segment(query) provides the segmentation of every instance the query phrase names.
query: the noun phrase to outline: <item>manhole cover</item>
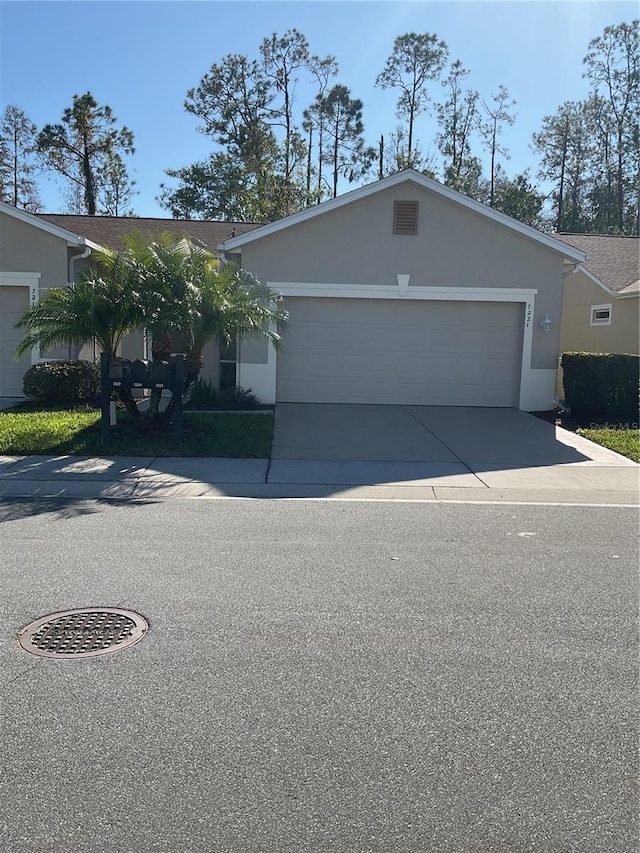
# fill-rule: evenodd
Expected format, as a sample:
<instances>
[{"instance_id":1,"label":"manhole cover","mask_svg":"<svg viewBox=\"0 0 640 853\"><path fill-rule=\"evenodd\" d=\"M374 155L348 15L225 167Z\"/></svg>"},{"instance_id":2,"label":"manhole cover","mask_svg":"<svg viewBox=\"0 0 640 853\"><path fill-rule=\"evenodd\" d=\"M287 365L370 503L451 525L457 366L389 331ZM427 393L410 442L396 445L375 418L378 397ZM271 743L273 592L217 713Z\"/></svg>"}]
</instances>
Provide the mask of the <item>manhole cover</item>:
<instances>
[{"instance_id":1,"label":"manhole cover","mask_svg":"<svg viewBox=\"0 0 640 853\"><path fill-rule=\"evenodd\" d=\"M50 614L31 623L20 631L18 638L21 647L32 654L44 657L61 658L75 658L101 655L117 651L135 643L144 637L148 629L148 622L138 614L131 611L113 608L82 608Z\"/></svg>"}]
</instances>

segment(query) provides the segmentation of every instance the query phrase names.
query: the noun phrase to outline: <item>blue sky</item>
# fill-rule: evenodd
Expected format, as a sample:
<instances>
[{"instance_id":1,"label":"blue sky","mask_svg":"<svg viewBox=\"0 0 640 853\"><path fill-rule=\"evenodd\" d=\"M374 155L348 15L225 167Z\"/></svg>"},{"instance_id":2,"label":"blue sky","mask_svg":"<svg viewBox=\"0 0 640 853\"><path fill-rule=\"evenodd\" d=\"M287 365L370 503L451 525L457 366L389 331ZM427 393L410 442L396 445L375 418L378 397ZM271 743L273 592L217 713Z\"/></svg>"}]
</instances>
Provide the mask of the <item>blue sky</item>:
<instances>
[{"instance_id":1,"label":"blue sky","mask_svg":"<svg viewBox=\"0 0 640 853\"><path fill-rule=\"evenodd\" d=\"M19 2L0 2L0 107L14 104L22 108L38 126L58 122L75 94L91 91L100 104L110 104L119 122L134 132L136 152L128 164L139 189L133 208L141 216L169 216L155 201L166 168L178 168L204 158L213 150L211 140L197 132L197 120L183 111L186 90L197 85L210 66L229 53L244 53L254 58L264 37L295 27L305 35L314 55L335 55L340 69L336 82L345 83L362 103L367 142L374 145L382 132L388 137L397 124L394 93L373 87L397 36L410 31L434 33L449 45L450 60L459 59L471 73L467 83L488 100L503 83L517 103L515 125L504 130L503 141L512 156L504 165L509 175L538 165L531 147L531 135L540 129L543 116L554 113L562 102L587 96L582 64L589 40L601 34L605 26L629 22L639 14L636 2L551 2L453 0L449 2L342 0L272 2L268 0L224 2L179 0L112 0L108 2L46 2L23 0ZM419 118L416 133L424 149L439 156L432 141L437 129L434 118L426 115ZM41 191L46 211L61 211L60 188L53 178L42 178ZM302 79L297 86L297 106L301 111L312 95ZM436 83L432 88L435 99L442 99L445 92Z\"/></svg>"}]
</instances>

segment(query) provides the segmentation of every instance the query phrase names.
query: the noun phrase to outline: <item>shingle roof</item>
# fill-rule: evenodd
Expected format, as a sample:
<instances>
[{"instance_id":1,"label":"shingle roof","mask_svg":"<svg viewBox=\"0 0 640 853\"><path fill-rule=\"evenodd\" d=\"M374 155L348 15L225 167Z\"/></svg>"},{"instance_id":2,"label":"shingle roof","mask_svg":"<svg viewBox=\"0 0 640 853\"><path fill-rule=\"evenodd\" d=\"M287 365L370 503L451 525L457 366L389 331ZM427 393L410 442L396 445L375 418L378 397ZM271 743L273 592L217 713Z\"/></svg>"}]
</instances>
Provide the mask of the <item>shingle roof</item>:
<instances>
[{"instance_id":1,"label":"shingle roof","mask_svg":"<svg viewBox=\"0 0 640 853\"><path fill-rule=\"evenodd\" d=\"M256 228L257 224L220 221L187 220L158 218L94 216L62 214L36 214L39 218L79 235L105 248L120 250L125 247L124 237L134 231L139 231L152 237L166 231L179 238L187 236L200 242L210 251L215 253L219 243L234 236L239 235Z\"/></svg>"},{"instance_id":2,"label":"shingle roof","mask_svg":"<svg viewBox=\"0 0 640 853\"><path fill-rule=\"evenodd\" d=\"M582 265L613 291L621 292L625 289L625 295L634 292L633 284L637 288L640 275L639 237L606 236L586 234L572 234L560 233L553 236L558 239L585 252L589 258Z\"/></svg>"}]
</instances>

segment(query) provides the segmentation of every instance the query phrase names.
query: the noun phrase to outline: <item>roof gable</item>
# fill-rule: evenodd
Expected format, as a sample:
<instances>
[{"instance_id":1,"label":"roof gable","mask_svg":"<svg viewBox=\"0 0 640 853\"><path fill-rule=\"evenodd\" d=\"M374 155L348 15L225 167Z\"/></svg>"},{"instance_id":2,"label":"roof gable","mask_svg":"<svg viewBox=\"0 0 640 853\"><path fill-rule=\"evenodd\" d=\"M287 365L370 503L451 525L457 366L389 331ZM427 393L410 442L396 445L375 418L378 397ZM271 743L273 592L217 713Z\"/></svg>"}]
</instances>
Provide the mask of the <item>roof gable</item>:
<instances>
[{"instance_id":1,"label":"roof gable","mask_svg":"<svg viewBox=\"0 0 640 853\"><path fill-rule=\"evenodd\" d=\"M632 286L637 283L640 276L639 238L604 235L558 233L555 238L586 253L587 259L582 265L594 280L611 293L619 293L624 290L627 294L635 292Z\"/></svg>"},{"instance_id":2,"label":"roof gable","mask_svg":"<svg viewBox=\"0 0 640 853\"><path fill-rule=\"evenodd\" d=\"M393 175L344 194L282 219L256 228L250 232L229 239L220 244L219 248L224 251L233 251L249 243L298 224L329 213L334 210L390 188L406 183L412 184L449 201L538 243L572 261L579 262L586 260L582 250L560 243L552 237L482 204L411 169L406 169Z\"/></svg>"},{"instance_id":3,"label":"roof gable","mask_svg":"<svg viewBox=\"0 0 640 853\"><path fill-rule=\"evenodd\" d=\"M0 201L0 212L27 224L33 227L66 241L67 245L72 246L82 246L86 245L85 237L68 229L45 220L36 215L15 207L5 202Z\"/></svg>"}]
</instances>

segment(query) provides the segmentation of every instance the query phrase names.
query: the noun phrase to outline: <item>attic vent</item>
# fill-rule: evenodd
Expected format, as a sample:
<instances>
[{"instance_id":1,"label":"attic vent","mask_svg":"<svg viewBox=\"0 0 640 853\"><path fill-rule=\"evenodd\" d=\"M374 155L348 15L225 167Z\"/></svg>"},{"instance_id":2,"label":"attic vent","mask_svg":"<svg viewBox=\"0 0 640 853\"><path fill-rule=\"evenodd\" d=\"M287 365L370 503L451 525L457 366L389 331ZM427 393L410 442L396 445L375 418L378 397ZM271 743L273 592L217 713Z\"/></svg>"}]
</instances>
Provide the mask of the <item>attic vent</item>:
<instances>
[{"instance_id":1,"label":"attic vent","mask_svg":"<svg viewBox=\"0 0 640 853\"><path fill-rule=\"evenodd\" d=\"M394 210L393 235L417 235L418 208L418 201L394 201Z\"/></svg>"}]
</instances>

